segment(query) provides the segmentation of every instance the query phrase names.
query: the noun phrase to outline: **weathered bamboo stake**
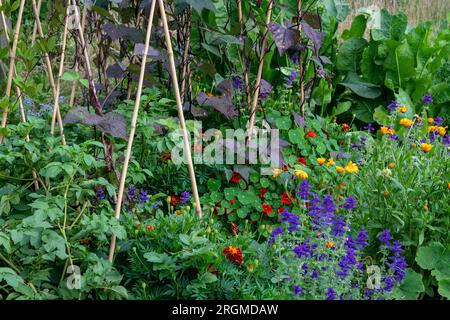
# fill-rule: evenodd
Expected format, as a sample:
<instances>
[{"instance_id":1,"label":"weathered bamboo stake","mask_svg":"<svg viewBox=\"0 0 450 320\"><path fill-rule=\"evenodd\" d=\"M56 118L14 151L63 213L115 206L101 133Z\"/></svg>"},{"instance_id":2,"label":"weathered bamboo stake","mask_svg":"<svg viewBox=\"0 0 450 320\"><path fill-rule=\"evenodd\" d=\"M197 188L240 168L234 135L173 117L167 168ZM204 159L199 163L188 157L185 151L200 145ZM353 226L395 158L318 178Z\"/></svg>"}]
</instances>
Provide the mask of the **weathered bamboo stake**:
<instances>
[{"instance_id":1,"label":"weathered bamboo stake","mask_svg":"<svg viewBox=\"0 0 450 320\"><path fill-rule=\"evenodd\" d=\"M25 2L25 0L21 0L15 29L14 31L12 48L10 51L10 61L7 81L6 90L5 94L8 99L10 98L13 79L15 68L15 63L17 47L20 31L21 26ZM2 128L6 128L8 113L9 109L7 104L4 109L2 117L1 126ZM0 133L0 145L3 141L3 137ZM7 30L4 31L7 32Z\"/></svg>"},{"instance_id":2,"label":"weathered bamboo stake","mask_svg":"<svg viewBox=\"0 0 450 320\"><path fill-rule=\"evenodd\" d=\"M185 44L183 54L183 62L181 81L181 102L183 106L184 104L185 98L185 94L186 80L189 61L190 41L191 25L191 21L192 9L190 6L187 11L186 34Z\"/></svg>"},{"instance_id":3,"label":"weathered bamboo stake","mask_svg":"<svg viewBox=\"0 0 450 320\"><path fill-rule=\"evenodd\" d=\"M260 88L261 79L266 47L267 43L268 33L268 26L271 20L271 16L273 5L273 0L270 0L268 6L265 24L265 31L263 36L260 54L260 58L258 68L256 80L253 94L253 98L251 107L251 111L249 127L249 133L248 141L251 141L252 134L254 126L255 117Z\"/></svg>"},{"instance_id":4,"label":"weathered bamboo stake","mask_svg":"<svg viewBox=\"0 0 450 320\"><path fill-rule=\"evenodd\" d=\"M184 147L184 151L186 154L186 158L191 181L192 191L194 197L195 205L197 213L200 218L202 217L202 212L197 187L196 179L192 159L188 133L186 127L180 95L173 53L171 41L171 37L169 31L163 0L158 0L161 18L163 25L165 35L168 58L169 58L169 64L173 87L177 105L178 113L178 117L180 121L181 127L183 134Z\"/></svg>"},{"instance_id":5,"label":"weathered bamboo stake","mask_svg":"<svg viewBox=\"0 0 450 320\"><path fill-rule=\"evenodd\" d=\"M115 210L115 215L116 219L120 219L123 198L128 167L129 162L131 155L131 151L134 138L139 110L141 95L145 72L145 68L150 40L156 1L153 0L151 4L150 13L147 27L146 36L142 61L136 96L133 113L131 121L131 125L130 134L128 140L126 152L121 176L120 177L119 188ZM113 234L111 241L108 260L112 263L113 261L116 244L116 236Z\"/></svg>"},{"instance_id":6,"label":"weathered bamboo stake","mask_svg":"<svg viewBox=\"0 0 450 320\"><path fill-rule=\"evenodd\" d=\"M51 62L48 53L44 51L44 58L46 65L48 73L50 85L52 89L54 99L57 95L56 85L54 80ZM36 1L32 0L32 5L35 17L37 28L38 33L40 38L44 39L44 36L41 24L38 9L37 11ZM64 134L64 130L62 121L59 109L57 109L57 118L58 126L61 138L62 145L66 145L66 142Z\"/></svg>"},{"instance_id":7,"label":"weathered bamboo stake","mask_svg":"<svg viewBox=\"0 0 450 320\"><path fill-rule=\"evenodd\" d=\"M304 96L304 92L303 71L302 51L300 48L298 57L299 71L300 93L300 105L301 113L304 120L305 118L304 101L305 101ZM299 35L299 42L301 42L301 35L302 27L301 23L302 9L302 0L297 0L298 27Z\"/></svg>"},{"instance_id":8,"label":"weathered bamboo stake","mask_svg":"<svg viewBox=\"0 0 450 320\"><path fill-rule=\"evenodd\" d=\"M22 122L26 123L26 118L23 103L21 92L20 88L17 86L15 86L16 91L16 95L19 103L19 111L20 117ZM3 11L1 11L1 17L3 28L5 32L5 37L8 43L9 43L10 39L8 33L8 27L7 25L5 16ZM37 174L35 170L36 169L32 169L32 175L34 180L34 184L35 190L39 190L39 184L37 180ZM25 137L25 141L29 143L30 139L28 133ZM14 76L18 75L17 74L14 65ZM0 6L2 5L2 1L0 0Z\"/></svg>"},{"instance_id":9,"label":"weathered bamboo stake","mask_svg":"<svg viewBox=\"0 0 450 320\"><path fill-rule=\"evenodd\" d=\"M243 70L244 82L245 90L247 105L247 110L250 110L251 102L250 87L248 73L246 60L245 53L245 43L244 41L243 46L241 52L242 66ZM238 13L238 17L240 26L240 36L242 40L243 42L244 40L245 27L244 23L243 18L242 4L242 0L237 0Z\"/></svg>"},{"instance_id":10,"label":"weathered bamboo stake","mask_svg":"<svg viewBox=\"0 0 450 320\"><path fill-rule=\"evenodd\" d=\"M51 124L51 129L50 131L51 135L54 135L54 130L56 119L57 114L59 111L59 105L60 87L62 75L64 70L65 54L67 38L68 30L68 22L69 14L68 9L69 11L70 0L68 0L66 5L68 5L65 17L63 36L62 41L61 54L60 61L59 70L56 82L56 94L54 98L54 104L52 117Z\"/></svg>"},{"instance_id":11,"label":"weathered bamboo stake","mask_svg":"<svg viewBox=\"0 0 450 320\"><path fill-rule=\"evenodd\" d=\"M36 39L37 33L37 26L36 21L34 24L32 38L31 44L34 45ZM38 0L38 2L37 4L39 15L40 13L42 2L42 0Z\"/></svg>"},{"instance_id":12,"label":"weathered bamboo stake","mask_svg":"<svg viewBox=\"0 0 450 320\"><path fill-rule=\"evenodd\" d=\"M70 99L69 104L70 108L73 107L74 103L75 96L77 85L77 81L74 81L72 85ZM87 6L84 6L82 16L81 26L79 30L80 33L83 33L84 31L86 21L87 13ZM79 71L79 65L77 60L75 63L74 71L77 72Z\"/></svg>"}]
</instances>

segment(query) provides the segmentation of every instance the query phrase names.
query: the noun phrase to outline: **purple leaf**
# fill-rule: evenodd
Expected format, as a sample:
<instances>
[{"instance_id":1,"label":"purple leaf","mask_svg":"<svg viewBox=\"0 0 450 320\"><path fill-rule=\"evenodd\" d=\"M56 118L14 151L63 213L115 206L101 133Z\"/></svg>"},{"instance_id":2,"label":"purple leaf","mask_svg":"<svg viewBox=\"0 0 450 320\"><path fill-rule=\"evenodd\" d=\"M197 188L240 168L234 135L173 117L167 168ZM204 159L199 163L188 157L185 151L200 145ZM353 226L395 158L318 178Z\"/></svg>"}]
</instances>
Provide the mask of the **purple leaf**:
<instances>
[{"instance_id":1,"label":"purple leaf","mask_svg":"<svg viewBox=\"0 0 450 320\"><path fill-rule=\"evenodd\" d=\"M106 71L106 74L108 76L106 77L119 79L124 77L125 76L126 68L122 63L115 63L117 64L109 65Z\"/></svg>"},{"instance_id":2,"label":"purple leaf","mask_svg":"<svg viewBox=\"0 0 450 320\"><path fill-rule=\"evenodd\" d=\"M305 22L302 22L301 25L302 25L302 29L308 38L313 42L315 55L318 56L319 51L323 44L323 42L324 36L322 32L319 32L313 29L310 25Z\"/></svg>"},{"instance_id":3,"label":"purple leaf","mask_svg":"<svg viewBox=\"0 0 450 320\"><path fill-rule=\"evenodd\" d=\"M162 56L160 51L153 48L154 47L149 46L147 54L147 58L149 58L153 60L162 61ZM140 57L142 57L144 54L145 44L141 43L136 43L134 49L134 54Z\"/></svg>"},{"instance_id":4,"label":"purple leaf","mask_svg":"<svg viewBox=\"0 0 450 320\"><path fill-rule=\"evenodd\" d=\"M262 97L267 97L272 91L272 86L270 83L263 79L262 78L260 84L260 88L259 95Z\"/></svg>"},{"instance_id":5,"label":"purple leaf","mask_svg":"<svg viewBox=\"0 0 450 320\"><path fill-rule=\"evenodd\" d=\"M142 31L136 28L130 27L124 25L106 24L102 27L104 31L111 40L114 41L120 38L129 40L136 43L137 42L142 42L144 41L144 37Z\"/></svg>"},{"instance_id":6,"label":"purple leaf","mask_svg":"<svg viewBox=\"0 0 450 320\"><path fill-rule=\"evenodd\" d=\"M296 47L299 41L299 36L297 30L293 30L289 28L289 24L286 28L274 22L270 22L269 25L269 30L272 34L272 36L277 47L280 55L283 55L286 51Z\"/></svg>"}]
</instances>

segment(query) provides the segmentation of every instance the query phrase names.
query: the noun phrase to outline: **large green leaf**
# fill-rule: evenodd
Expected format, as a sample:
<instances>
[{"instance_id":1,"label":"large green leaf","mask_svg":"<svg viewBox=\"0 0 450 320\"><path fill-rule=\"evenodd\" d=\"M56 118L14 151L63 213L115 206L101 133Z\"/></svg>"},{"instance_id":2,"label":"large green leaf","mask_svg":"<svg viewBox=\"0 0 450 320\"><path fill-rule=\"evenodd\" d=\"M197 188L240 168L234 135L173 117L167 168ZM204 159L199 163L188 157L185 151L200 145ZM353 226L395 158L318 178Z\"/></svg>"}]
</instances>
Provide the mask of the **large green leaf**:
<instances>
[{"instance_id":1,"label":"large green leaf","mask_svg":"<svg viewBox=\"0 0 450 320\"><path fill-rule=\"evenodd\" d=\"M364 82L360 79L358 75L350 71L348 75L344 81L340 83L342 85L348 88L352 91L359 96L370 99L375 99L381 95L381 91L378 85L373 84Z\"/></svg>"},{"instance_id":2,"label":"large green leaf","mask_svg":"<svg viewBox=\"0 0 450 320\"><path fill-rule=\"evenodd\" d=\"M337 57L337 69L341 72L350 71L357 72L359 68L361 61L362 53L367 44L366 40L362 38L350 38L344 42L339 49Z\"/></svg>"},{"instance_id":3,"label":"large green leaf","mask_svg":"<svg viewBox=\"0 0 450 320\"><path fill-rule=\"evenodd\" d=\"M350 29L343 30L342 37L344 40L352 37L356 38L360 38L364 36L365 30L366 30L367 18L365 15L359 15L355 17L353 21Z\"/></svg>"},{"instance_id":4,"label":"large green leaf","mask_svg":"<svg viewBox=\"0 0 450 320\"><path fill-rule=\"evenodd\" d=\"M372 38L376 41L392 39L398 40L401 36L405 33L407 25L407 18L405 14L401 13L397 15L390 15L387 10L383 9L380 15L380 24L378 29L374 27L371 31Z\"/></svg>"},{"instance_id":5,"label":"large green leaf","mask_svg":"<svg viewBox=\"0 0 450 320\"><path fill-rule=\"evenodd\" d=\"M395 299L400 299L413 300L418 298L419 294L425 290L422 279L422 275L416 272L409 268L406 271L406 276L404 282L398 287L394 291L393 295Z\"/></svg>"},{"instance_id":6,"label":"large green leaf","mask_svg":"<svg viewBox=\"0 0 450 320\"><path fill-rule=\"evenodd\" d=\"M407 80L408 80L416 74L414 53L408 43L403 43L399 45L393 50L390 50L388 58L385 60L384 67L387 69L386 78L391 80L400 87L403 87Z\"/></svg>"}]
</instances>

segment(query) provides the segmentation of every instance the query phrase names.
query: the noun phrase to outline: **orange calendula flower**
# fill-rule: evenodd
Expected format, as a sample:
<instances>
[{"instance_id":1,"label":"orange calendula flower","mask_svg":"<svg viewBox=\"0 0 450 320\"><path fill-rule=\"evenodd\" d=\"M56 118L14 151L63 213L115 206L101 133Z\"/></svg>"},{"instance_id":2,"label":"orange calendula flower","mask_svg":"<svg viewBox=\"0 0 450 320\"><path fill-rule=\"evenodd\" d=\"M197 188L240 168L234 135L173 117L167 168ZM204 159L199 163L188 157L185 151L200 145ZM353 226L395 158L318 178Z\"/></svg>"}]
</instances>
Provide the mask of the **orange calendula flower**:
<instances>
[{"instance_id":1,"label":"orange calendula flower","mask_svg":"<svg viewBox=\"0 0 450 320\"><path fill-rule=\"evenodd\" d=\"M343 167L339 166L335 166L335 167L337 171L337 172L341 173L345 172L345 169Z\"/></svg>"},{"instance_id":2,"label":"orange calendula flower","mask_svg":"<svg viewBox=\"0 0 450 320\"><path fill-rule=\"evenodd\" d=\"M444 136L446 133L446 129L449 127L438 127L438 129L439 135Z\"/></svg>"},{"instance_id":3,"label":"orange calendula flower","mask_svg":"<svg viewBox=\"0 0 450 320\"><path fill-rule=\"evenodd\" d=\"M357 173L358 171L359 170L357 165L351 161L350 161L345 168L345 171L349 173Z\"/></svg>"},{"instance_id":4,"label":"orange calendula flower","mask_svg":"<svg viewBox=\"0 0 450 320\"><path fill-rule=\"evenodd\" d=\"M324 158L317 158L317 162L319 165L323 165L326 161L326 159Z\"/></svg>"},{"instance_id":5,"label":"orange calendula flower","mask_svg":"<svg viewBox=\"0 0 450 320\"><path fill-rule=\"evenodd\" d=\"M389 162L389 166L390 168L394 168L395 166L395 162L391 162L390 164Z\"/></svg>"},{"instance_id":6,"label":"orange calendula flower","mask_svg":"<svg viewBox=\"0 0 450 320\"><path fill-rule=\"evenodd\" d=\"M411 120L406 118L404 118L400 120L400 124L404 126L406 128L407 128L411 127L414 123L415 122Z\"/></svg>"},{"instance_id":7,"label":"orange calendula flower","mask_svg":"<svg viewBox=\"0 0 450 320\"><path fill-rule=\"evenodd\" d=\"M395 134L395 130L392 128L390 128L382 126L380 129L381 133L384 135L388 134L391 135Z\"/></svg>"},{"instance_id":8,"label":"orange calendula flower","mask_svg":"<svg viewBox=\"0 0 450 320\"><path fill-rule=\"evenodd\" d=\"M328 241L325 243L326 247L331 248L335 245L334 244L332 241Z\"/></svg>"},{"instance_id":9,"label":"orange calendula flower","mask_svg":"<svg viewBox=\"0 0 450 320\"><path fill-rule=\"evenodd\" d=\"M430 144L426 143L422 143L421 146L422 151L427 152L429 152L432 148L433 146Z\"/></svg>"},{"instance_id":10,"label":"orange calendula flower","mask_svg":"<svg viewBox=\"0 0 450 320\"><path fill-rule=\"evenodd\" d=\"M284 171L282 169L274 168L272 169L273 177L275 178Z\"/></svg>"},{"instance_id":11,"label":"orange calendula flower","mask_svg":"<svg viewBox=\"0 0 450 320\"><path fill-rule=\"evenodd\" d=\"M327 164L325 164L329 167L334 165L334 159L333 158L329 158L327 161Z\"/></svg>"},{"instance_id":12,"label":"orange calendula flower","mask_svg":"<svg viewBox=\"0 0 450 320\"><path fill-rule=\"evenodd\" d=\"M396 109L401 113L406 113L408 111L409 107L405 105L401 106L400 106Z\"/></svg>"},{"instance_id":13,"label":"orange calendula flower","mask_svg":"<svg viewBox=\"0 0 450 320\"><path fill-rule=\"evenodd\" d=\"M428 118L427 121L429 124L433 124L434 123L434 119L432 118Z\"/></svg>"}]
</instances>

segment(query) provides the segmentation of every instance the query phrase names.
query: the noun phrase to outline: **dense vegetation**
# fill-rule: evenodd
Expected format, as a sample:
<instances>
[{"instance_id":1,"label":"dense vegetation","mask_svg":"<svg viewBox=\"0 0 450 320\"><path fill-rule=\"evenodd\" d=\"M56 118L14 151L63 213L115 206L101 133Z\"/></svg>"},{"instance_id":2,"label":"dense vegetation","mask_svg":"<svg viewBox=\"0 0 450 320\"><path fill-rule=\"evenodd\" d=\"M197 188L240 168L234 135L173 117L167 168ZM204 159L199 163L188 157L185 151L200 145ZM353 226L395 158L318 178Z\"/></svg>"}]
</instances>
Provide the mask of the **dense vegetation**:
<instances>
[{"instance_id":1,"label":"dense vegetation","mask_svg":"<svg viewBox=\"0 0 450 320\"><path fill-rule=\"evenodd\" d=\"M31 40L36 21L31 4L27 1L18 40L12 84L8 85L14 27L20 14L20 0L3 0L0 9L6 20L0 27L0 75L2 96L0 107L8 122L0 129L0 259L0 299L433 299L450 299L450 136L447 132L450 119L450 13L446 20L409 25L405 14L368 10L354 17L351 27L338 34L339 26L350 12L344 0L273 1L195 0L165 1L187 131L201 139L191 142L193 158L205 155L212 139L205 134L211 128L214 136L251 126L279 130L281 164L262 175L263 164L242 164L194 163L203 217L198 217L188 167L173 160L180 125L160 11L155 12L139 110L119 220L114 216L120 179L125 161L151 2L146 0L80 2L84 30L69 28L61 79L57 76L61 58L67 1L44 1L40 10L43 35ZM46 64L47 56L59 89L56 95ZM111 237L117 237L112 264L108 259ZM63 121L58 121L55 105L59 108ZM231 155L239 157L232 144Z\"/></svg>"}]
</instances>

